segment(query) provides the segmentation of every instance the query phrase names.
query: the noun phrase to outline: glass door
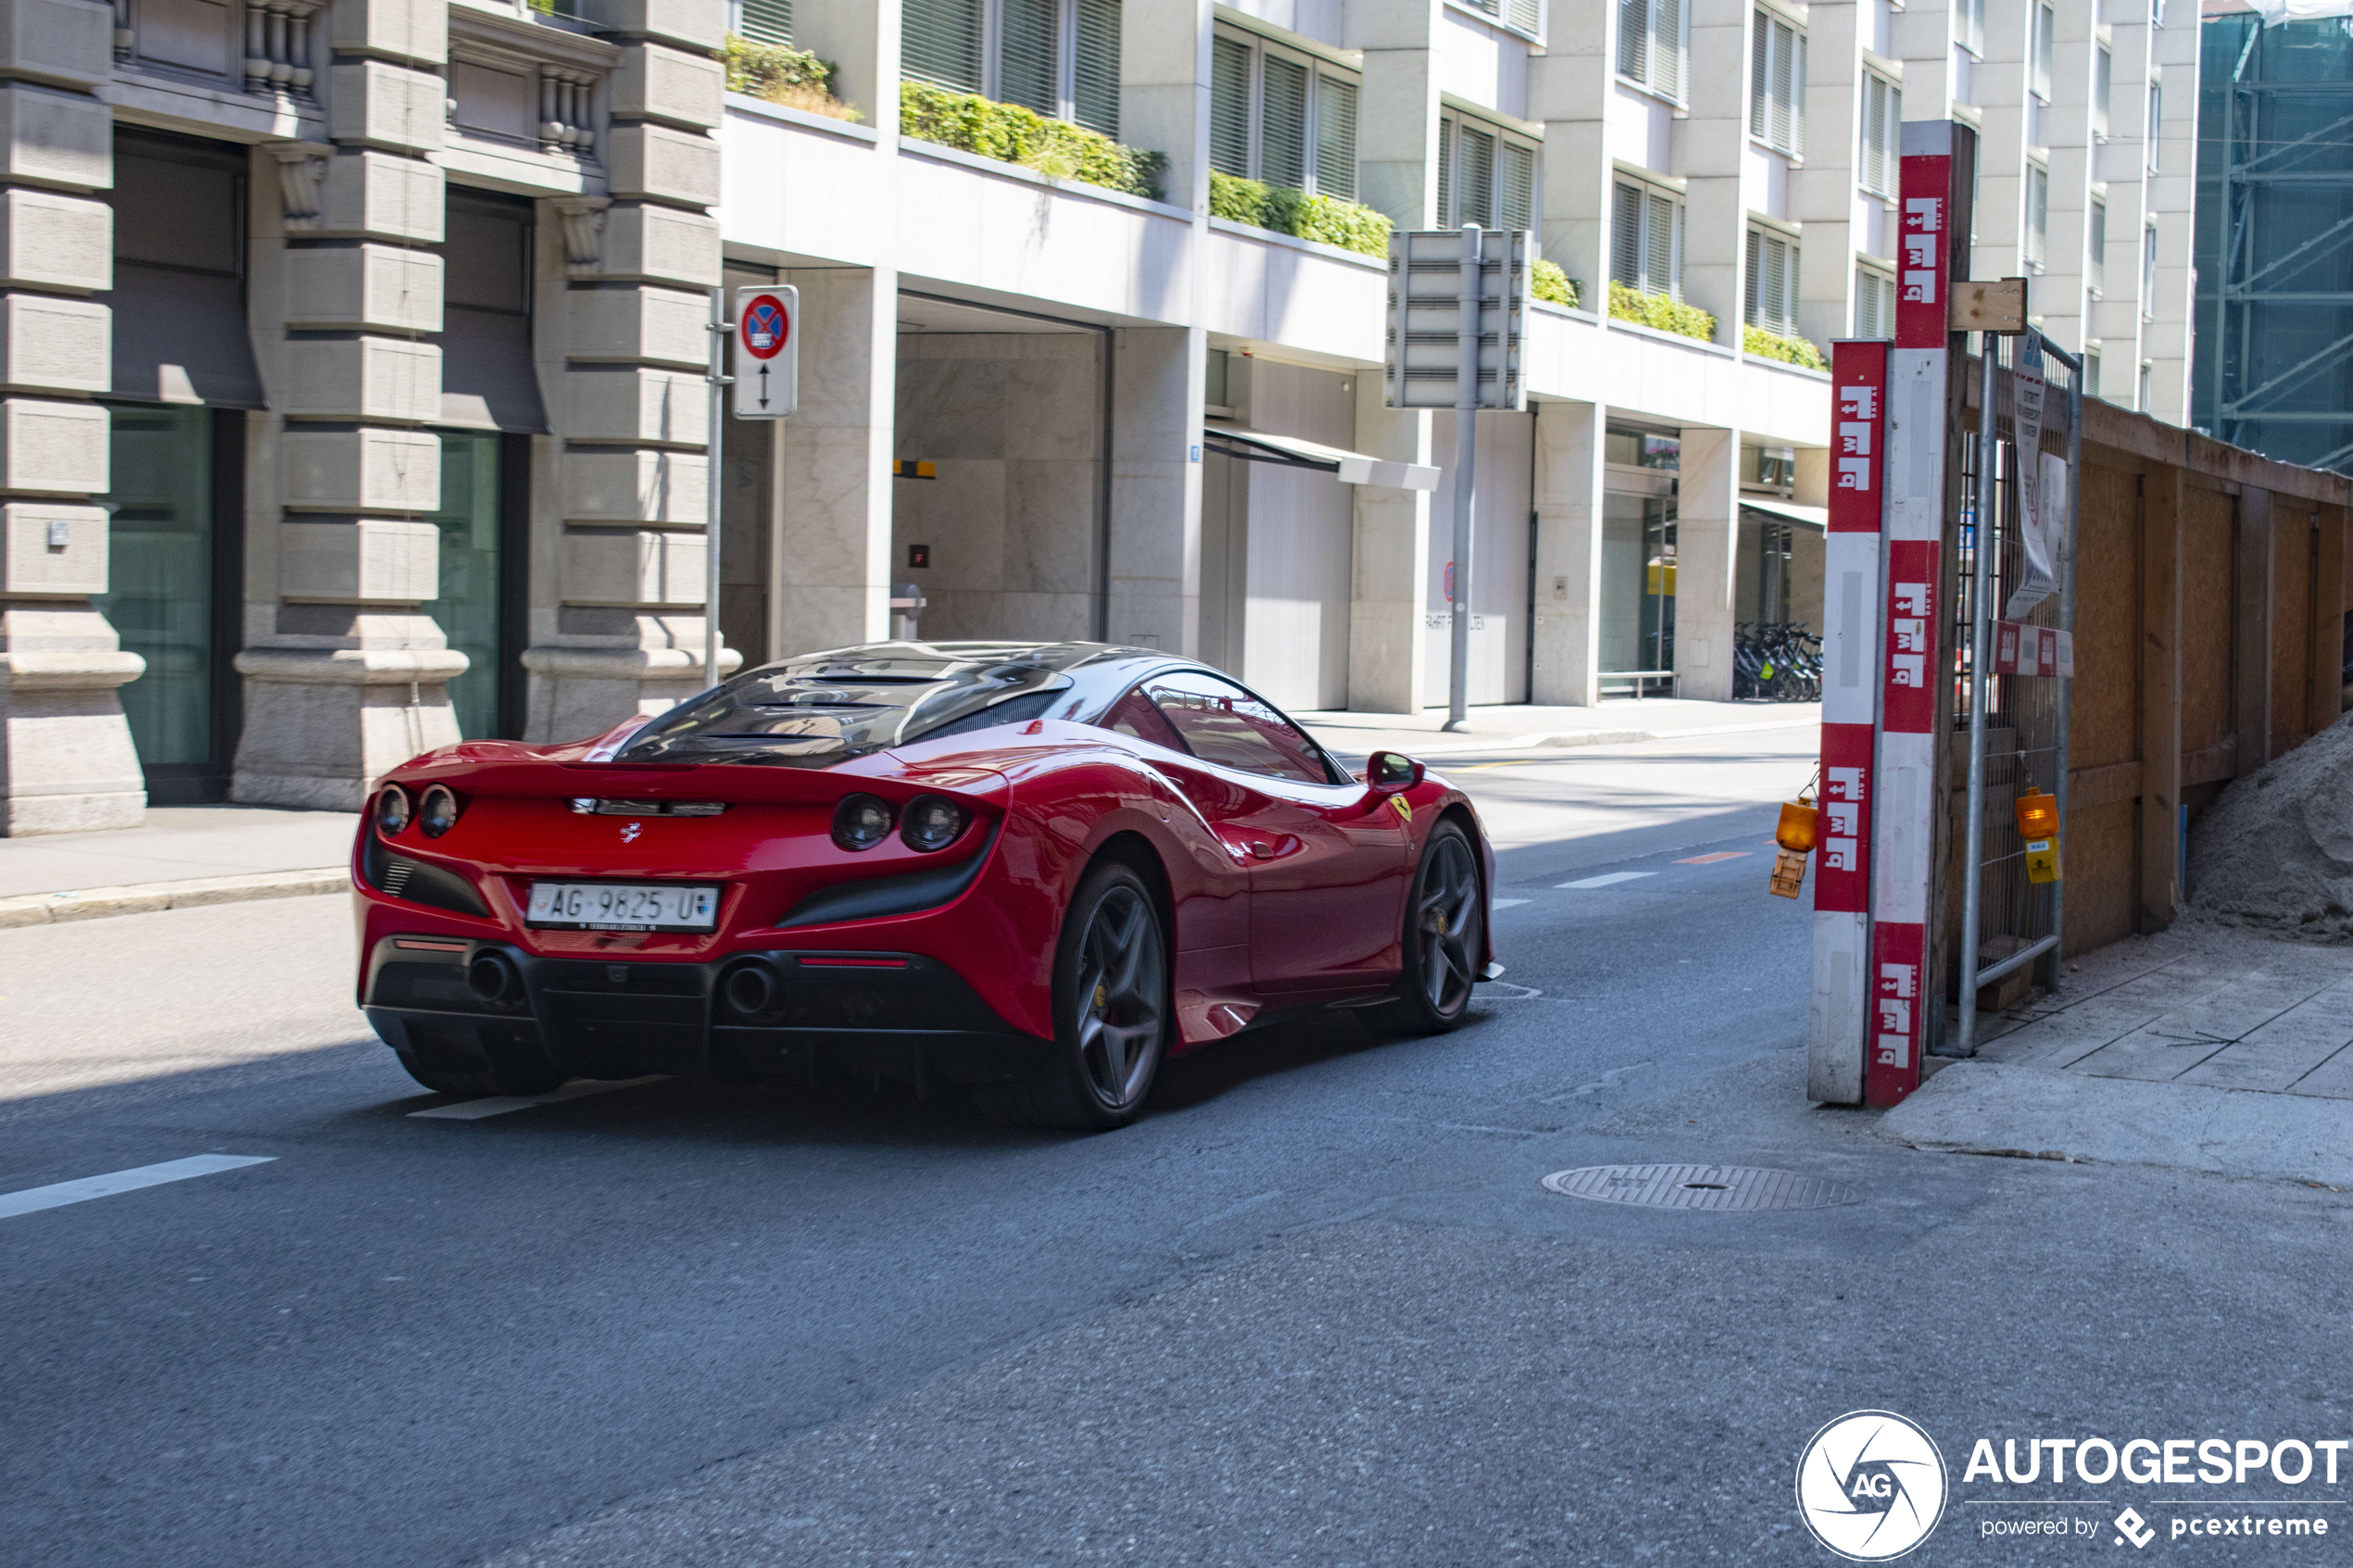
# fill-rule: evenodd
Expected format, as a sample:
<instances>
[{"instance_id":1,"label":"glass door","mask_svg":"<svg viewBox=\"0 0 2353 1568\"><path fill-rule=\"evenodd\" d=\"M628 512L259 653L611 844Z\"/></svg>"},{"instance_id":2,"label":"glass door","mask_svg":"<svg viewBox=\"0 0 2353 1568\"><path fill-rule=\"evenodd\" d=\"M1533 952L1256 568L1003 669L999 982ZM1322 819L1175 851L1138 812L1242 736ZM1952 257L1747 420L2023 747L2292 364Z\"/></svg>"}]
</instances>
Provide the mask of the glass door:
<instances>
[{"instance_id":1,"label":"glass door","mask_svg":"<svg viewBox=\"0 0 2353 1568\"><path fill-rule=\"evenodd\" d=\"M467 655L469 669L448 684L460 734L470 740L503 734L501 707L501 437L497 433L442 432L441 510L428 516L440 529L439 596L422 607L445 633L449 646Z\"/></svg>"},{"instance_id":2,"label":"glass door","mask_svg":"<svg viewBox=\"0 0 2353 1568\"><path fill-rule=\"evenodd\" d=\"M146 661L144 675L118 689L142 768L149 771L151 793L170 797L174 791L155 789L157 770L201 771L215 762L215 686L220 657L215 635L215 537L212 412L204 407L112 406L111 490L99 500L110 510L108 593L93 600L120 636L120 646Z\"/></svg>"}]
</instances>

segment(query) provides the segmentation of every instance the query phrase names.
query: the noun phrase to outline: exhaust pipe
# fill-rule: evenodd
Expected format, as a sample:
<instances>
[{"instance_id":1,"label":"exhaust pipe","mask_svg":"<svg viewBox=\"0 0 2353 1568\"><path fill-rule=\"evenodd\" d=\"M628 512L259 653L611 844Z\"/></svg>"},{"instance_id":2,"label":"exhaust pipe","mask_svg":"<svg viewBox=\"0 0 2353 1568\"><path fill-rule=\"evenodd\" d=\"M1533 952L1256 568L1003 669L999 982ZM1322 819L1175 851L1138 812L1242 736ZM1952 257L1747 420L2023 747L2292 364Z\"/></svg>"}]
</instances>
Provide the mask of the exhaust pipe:
<instances>
[{"instance_id":1,"label":"exhaust pipe","mask_svg":"<svg viewBox=\"0 0 2353 1568\"><path fill-rule=\"evenodd\" d=\"M469 989L485 1004L509 1005L520 1000L523 993L522 980L516 963L506 954L493 948L477 952L466 968L466 980Z\"/></svg>"},{"instance_id":2,"label":"exhaust pipe","mask_svg":"<svg viewBox=\"0 0 2353 1568\"><path fill-rule=\"evenodd\" d=\"M771 964L761 960L751 960L739 964L728 972L722 983L721 992L727 1008L737 1016L746 1019L756 1019L767 1013L782 997L781 979Z\"/></svg>"}]
</instances>

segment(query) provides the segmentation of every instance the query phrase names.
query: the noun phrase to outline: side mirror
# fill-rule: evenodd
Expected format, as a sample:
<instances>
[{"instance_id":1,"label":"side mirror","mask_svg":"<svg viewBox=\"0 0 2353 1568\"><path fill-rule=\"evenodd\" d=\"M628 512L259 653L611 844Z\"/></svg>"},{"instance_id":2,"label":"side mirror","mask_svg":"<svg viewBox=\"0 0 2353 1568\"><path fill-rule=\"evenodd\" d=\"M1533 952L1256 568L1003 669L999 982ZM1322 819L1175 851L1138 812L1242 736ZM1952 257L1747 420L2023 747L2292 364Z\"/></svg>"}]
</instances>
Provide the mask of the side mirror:
<instances>
[{"instance_id":1,"label":"side mirror","mask_svg":"<svg viewBox=\"0 0 2353 1568\"><path fill-rule=\"evenodd\" d=\"M1398 752L1384 750L1373 753L1369 759L1365 776L1368 787L1377 794L1385 795L1400 794L1417 786L1423 782L1426 771L1423 763Z\"/></svg>"}]
</instances>

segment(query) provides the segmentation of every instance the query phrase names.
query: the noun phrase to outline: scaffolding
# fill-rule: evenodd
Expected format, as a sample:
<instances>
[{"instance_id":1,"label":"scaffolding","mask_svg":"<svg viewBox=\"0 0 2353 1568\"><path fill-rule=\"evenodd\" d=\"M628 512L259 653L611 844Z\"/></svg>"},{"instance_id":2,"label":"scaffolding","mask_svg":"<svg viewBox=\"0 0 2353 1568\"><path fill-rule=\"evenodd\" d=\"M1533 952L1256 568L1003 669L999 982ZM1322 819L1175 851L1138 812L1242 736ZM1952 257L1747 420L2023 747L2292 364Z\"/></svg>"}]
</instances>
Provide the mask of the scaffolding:
<instances>
[{"instance_id":1,"label":"scaffolding","mask_svg":"<svg viewBox=\"0 0 2353 1568\"><path fill-rule=\"evenodd\" d=\"M2208 19L2202 29L2196 248L2198 271L2192 423L2221 440L2285 461L2353 472L2353 21L2339 17L2264 26L2256 13Z\"/></svg>"}]
</instances>

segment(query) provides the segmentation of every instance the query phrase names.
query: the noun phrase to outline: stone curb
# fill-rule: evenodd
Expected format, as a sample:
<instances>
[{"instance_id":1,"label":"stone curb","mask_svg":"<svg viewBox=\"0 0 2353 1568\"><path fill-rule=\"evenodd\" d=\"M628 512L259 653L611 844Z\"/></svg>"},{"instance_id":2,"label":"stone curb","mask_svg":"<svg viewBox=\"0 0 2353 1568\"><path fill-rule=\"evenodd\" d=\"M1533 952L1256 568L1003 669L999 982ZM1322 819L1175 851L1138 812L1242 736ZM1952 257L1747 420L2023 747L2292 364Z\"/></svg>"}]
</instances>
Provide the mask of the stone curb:
<instances>
[{"instance_id":1,"label":"stone curb","mask_svg":"<svg viewBox=\"0 0 2353 1568\"><path fill-rule=\"evenodd\" d=\"M271 898L310 896L343 891L350 885L348 868L335 867L254 873L0 897L0 929L176 909L182 909Z\"/></svg>"}]
</instances>

